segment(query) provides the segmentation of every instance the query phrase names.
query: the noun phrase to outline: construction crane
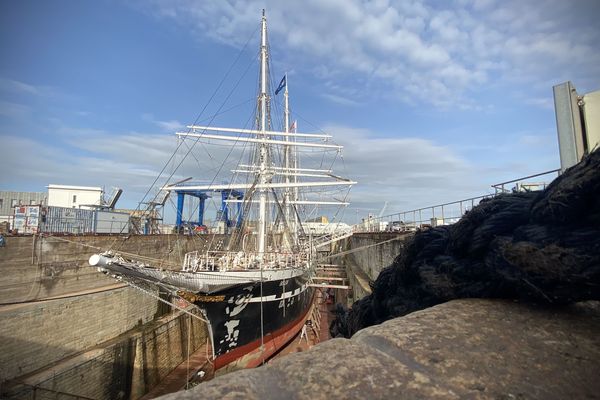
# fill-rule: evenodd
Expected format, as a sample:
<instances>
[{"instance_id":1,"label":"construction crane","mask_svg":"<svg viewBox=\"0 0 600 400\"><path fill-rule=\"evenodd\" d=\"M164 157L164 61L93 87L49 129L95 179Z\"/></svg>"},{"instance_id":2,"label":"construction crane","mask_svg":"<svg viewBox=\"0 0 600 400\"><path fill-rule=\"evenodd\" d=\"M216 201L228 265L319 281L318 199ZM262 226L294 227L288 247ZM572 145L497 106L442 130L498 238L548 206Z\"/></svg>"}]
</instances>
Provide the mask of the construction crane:
<instances>
[{"instance_id":1,"label":"construction crane","mask_svg":"<svg viewBox=\"0 0 600 400\"><path fill-rule=\"evenodd\" d=\"M385 202L378 216L378 218L381 218L383 215L388 205L388 201L385 201Z\"/></svg>"}]
</instances>

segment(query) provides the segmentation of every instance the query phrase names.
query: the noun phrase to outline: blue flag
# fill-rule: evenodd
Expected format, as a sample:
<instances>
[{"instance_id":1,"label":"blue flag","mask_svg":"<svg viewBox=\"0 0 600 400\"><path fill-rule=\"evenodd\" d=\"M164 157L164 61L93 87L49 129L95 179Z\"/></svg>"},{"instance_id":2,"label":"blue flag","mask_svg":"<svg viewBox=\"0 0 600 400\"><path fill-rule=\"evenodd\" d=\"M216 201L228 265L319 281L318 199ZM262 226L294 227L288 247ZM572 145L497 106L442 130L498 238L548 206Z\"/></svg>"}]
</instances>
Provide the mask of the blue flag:
<instances>
[{"instance_id":1,"label":"blue flag","mask_svg":"<svg viewBox=\"0 0 600 400\"><path fill-rule=\"evenodd\" d=\"M280 83L275 91L275 95L279 95L277 94L286 87L286 76L285 74Z\"/></svg>"}]
</instances>

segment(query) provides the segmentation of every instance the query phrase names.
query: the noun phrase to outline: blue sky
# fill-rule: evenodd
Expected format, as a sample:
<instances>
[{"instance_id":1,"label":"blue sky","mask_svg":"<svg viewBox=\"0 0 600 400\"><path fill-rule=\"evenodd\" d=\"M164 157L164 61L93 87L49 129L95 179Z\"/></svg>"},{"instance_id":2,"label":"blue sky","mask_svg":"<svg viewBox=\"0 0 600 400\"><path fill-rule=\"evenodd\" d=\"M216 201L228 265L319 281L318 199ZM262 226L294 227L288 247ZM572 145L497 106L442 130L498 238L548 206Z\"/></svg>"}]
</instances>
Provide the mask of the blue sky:
<instances>
[{"instance_id":1,"label":"blue sky","mask_svg":"<svg viewBox=\"0 0 600 400\"><path fill-rule=\"evenodd\" d=\"M180 127L211 115L224 103L223 110L234 108L214 121L227 126L244 125L252 112L257 76L258 27L262 7L267 9L273 81L288 73L293 108L301 131L314 131L317 127L334 134L337 142L344 145L345 174L360 183L352 191L349 215L377 212L387 200L389 213L489 193L491 184L559 167L552 86L571 79L581 94L600 89L600 33L594 20L600 13L598 1L496 1L492 0L406 1L313 0L305 1L97 1L25 1L0 3L0 141L4 163L0 186L6 190L43 191L48 183L125 188L121 206L134 208L176 147L173 133ZM240 54L232 73L212 105L201 112L222 77ZM236 90L225 103L226 96L234 86ZM236 87L240 75L248 79Z\"/></svg>"}]
</instances>

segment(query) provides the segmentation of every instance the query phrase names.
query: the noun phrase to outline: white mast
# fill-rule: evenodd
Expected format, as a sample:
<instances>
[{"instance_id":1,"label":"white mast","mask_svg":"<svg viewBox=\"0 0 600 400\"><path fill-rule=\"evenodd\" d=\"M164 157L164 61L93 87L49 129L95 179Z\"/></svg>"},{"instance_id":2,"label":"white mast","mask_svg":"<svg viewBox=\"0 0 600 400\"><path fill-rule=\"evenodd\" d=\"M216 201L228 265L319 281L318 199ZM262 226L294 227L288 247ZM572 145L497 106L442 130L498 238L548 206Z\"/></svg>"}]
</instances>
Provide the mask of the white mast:
<instances>
[{"instance_id":1,"label":"white mast","mask_svg":"<svg viewBox=\"0 0 600 400\"><path fill-rule=\"evenodd\" d=\"M265 250L266 244L267 194L267 189L263 186L269 183L269 178L267 174L268 160L268 143L261 143L259 146L259 163L258 180L260 185L259 192L258 238L258 249L259 257L263 257ZM262 138L267 130L267 121L266 117L267 109L267 43L266 39L267 29L264 9L261 24L261 70L260 81L261 91L259 100L260 106L260 123L259 130L262 131Z\"/></svg>"},{"instance_id":2,"label":"white mast","mask_svg":"<svg viewBox=\"0 0 600 400\"><path fill-rule=\"evenodd\" d=\"M300 170L298 162L298 148L294 146L293 162L291 166L294 170L298 171ZM293 190L293 197L292 199L297 205L299 200L299 188L295 187ZM294 213L294 224L297 232L301 222L297 213ZM298 126L297 119L294 122L294 133L298 132ZM298 178L296 175L293 179L293 183L298 183Z\"/></svg>"},{"instance_id":3,"label":"white mast","mask_svg":"<svg viewBox=\"0 0 600 400\"><path fill-rule=\"evenodd\" d=\"M293 208L291 204L290 192L292 188L286 188L284 194L285 212L284 217L286 224L289 224L290 232L293 238L292 240L295 242L295 217L292 223L292 214ZM284 129L286 141L290 141L289 130L289 96L287 74L286 72L284 79L285 79L284 104ZM291 157L291 147L286 144L284 152L284 167L286 172L285 181L288 184L292 182L291 170L292 166Z\"/></svg>"}]
</instances>

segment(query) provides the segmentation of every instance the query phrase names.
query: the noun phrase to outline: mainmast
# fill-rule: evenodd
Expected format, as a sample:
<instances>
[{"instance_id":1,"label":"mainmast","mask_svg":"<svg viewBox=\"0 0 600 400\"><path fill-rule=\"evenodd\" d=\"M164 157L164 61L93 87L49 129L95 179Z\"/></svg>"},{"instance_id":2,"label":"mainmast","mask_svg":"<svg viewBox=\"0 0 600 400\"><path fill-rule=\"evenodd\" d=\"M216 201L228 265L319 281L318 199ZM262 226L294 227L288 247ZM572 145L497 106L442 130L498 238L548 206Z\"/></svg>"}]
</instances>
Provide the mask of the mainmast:
<instances>
[{"instance_id":1,"label":"mainmast","mask_svg":"<svg viewBox=\"0 0 600 400\"><path fill-rule=\"evenodd\" d=\"M267 173L268 161L268 143L259 143L259 162L258 181L263 187L259 188L259 204L258 227L258 249L259 257L262 257L265 251L267 234L266 230L267 218L267 190L264 186L269 182L269 177ZM260 109L260 124L259 128L262 139L266 139L267 123L267 104L268 100L267 93L267 42L266 38L267 32L266 17L263 9L263 14L261 24L261 66L260 83L261 91L259 99Z\"/></svg>"}]
</instances>

